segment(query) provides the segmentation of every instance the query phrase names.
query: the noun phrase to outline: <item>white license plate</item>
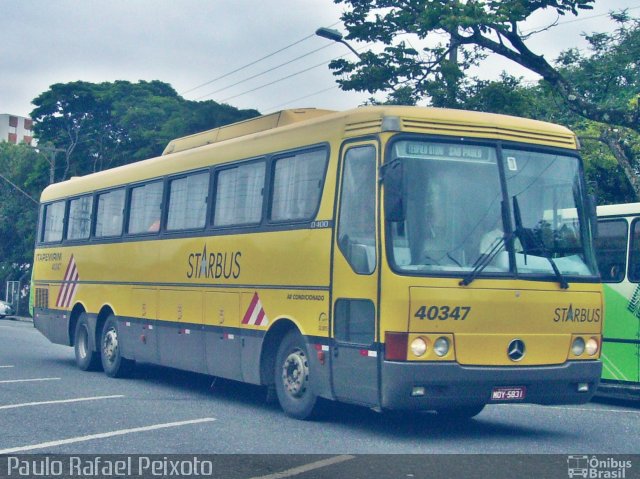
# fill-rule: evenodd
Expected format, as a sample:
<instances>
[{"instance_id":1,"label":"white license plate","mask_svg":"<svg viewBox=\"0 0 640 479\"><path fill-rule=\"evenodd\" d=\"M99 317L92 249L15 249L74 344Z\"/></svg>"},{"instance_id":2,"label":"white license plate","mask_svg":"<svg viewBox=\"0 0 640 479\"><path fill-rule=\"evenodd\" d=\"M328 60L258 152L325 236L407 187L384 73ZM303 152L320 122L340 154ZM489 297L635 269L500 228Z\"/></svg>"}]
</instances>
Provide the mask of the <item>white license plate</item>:
<instances>
[{"instance_id":1,"label":"white license plate","mask_svg":"<svg viewBox=\"0 0 640 479\"><path fill-rule=\"evenodd\" d=\"M521 400L525 399L526 391L525 387L520 386L518 387L497 387L492 390L491 401L506 401Z\"/></svg>"}]
</instances>

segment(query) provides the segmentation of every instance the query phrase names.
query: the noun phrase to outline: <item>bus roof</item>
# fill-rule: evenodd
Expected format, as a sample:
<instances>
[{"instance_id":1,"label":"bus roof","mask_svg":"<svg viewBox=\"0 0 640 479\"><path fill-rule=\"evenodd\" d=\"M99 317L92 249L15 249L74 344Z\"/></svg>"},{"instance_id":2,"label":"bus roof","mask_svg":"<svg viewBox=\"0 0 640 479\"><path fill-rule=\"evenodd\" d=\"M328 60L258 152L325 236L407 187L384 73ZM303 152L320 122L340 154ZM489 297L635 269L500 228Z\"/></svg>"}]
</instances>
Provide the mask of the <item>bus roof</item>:
<instances>
[{"instance_id":1,"label":"bus roof","mask_svg":"<svg viewBox=\"0 0 640 479\"><path fill-rule=\"evenodd\" d=\"M640 214L640 203L628 203L624 204L620 204L597 206L597 217L618 216L622 216L635 215Z\"/></svg>"},{"instance_id":2,"label":"bus roof","mask_svg":"<svg viewBox=\"0 0 640 479\"><path fill-rule=\"evenodd\" d=\"M342 112L310 109L287 110L269 115L262 116L171 141L161 156L50 185L43 192L41 198L43 202L125 184L201 168L238 159L256 157L275 152L346 138L390 132L410 132L446 136L496 139L572 149L578 148L575 135L565 127L545 122L504 115L447 109L403 106L367 106Z\"/></svg>"}]
</instances>

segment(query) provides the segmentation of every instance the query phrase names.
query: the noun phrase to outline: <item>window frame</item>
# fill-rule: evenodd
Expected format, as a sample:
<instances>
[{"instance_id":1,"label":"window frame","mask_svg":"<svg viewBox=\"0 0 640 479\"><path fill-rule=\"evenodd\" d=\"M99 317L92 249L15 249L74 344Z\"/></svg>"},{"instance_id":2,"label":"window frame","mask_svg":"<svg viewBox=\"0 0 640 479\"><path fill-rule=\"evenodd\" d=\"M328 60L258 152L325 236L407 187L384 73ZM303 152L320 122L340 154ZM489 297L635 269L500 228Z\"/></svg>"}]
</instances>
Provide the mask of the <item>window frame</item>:
<instances>
[{"instance_id":1,"label":"window frame","mask_svg":"<svg viewBox=\"0 0 640 479\"><path fill-rule=\"evenodd\" d=\"M160 231L164 234L169 235L179 235L185 232L194 232L203 231L208 228L208 223L207 218L209 217L212 203L210 197L212 193L212 188L211 184L212 178L212 168L208 167L194 170L185 171L175 175L170 175L166 176L163 194L163 209L161 221L161 227ZM171 182L178 180L198 175L201 174L208 174L206 204L204 221L202 226L187 228L173 229L169 229L169 218L171 194Z\"/></svg>"},{"instance_id":2,"label":"window frame","mask_svg":"<svg viewBox=\"0 0 640 479\"><path fill-rule=\"evenodd\" d=\"M128 238L134 238L148 236L157 236L162 232L164 212L169 207L165 208L165 203L168 199L166 195L167 191L167 177L161 177L159 178L154 178L140 182L127 185L126 208L126 213L125 226L123 235ZM154 183L159 183L162 189L161 194L159 224L158 230L150 232L149 231L132 233L129 230L131 223L131 208L133 191L138 188L143 188Z\"/></svg>"},{"instance_id":3,"label":"window frame","mask_svg":"<svg viewBox=\"0 0 640 479\"><path fill-rule=\"evenodd\" d=\"M51 201L42 205L41 222L41 229L39 237L40 243L48 245L57 244L62 243L65 239L66 227L66 223L68 211L68 199L66 198ZM45 237L47 222L47 212L48 208L55 204L60 204L58 203L63 203L63 210L62 227L61 234L60 238L56 240L46 241Z\"/></svg>"},{"instance_id":4,"label":"window frame","mask_svg":"<svg viewBox=\"0 0 640 479\"><path fill-rule=\"evenodd\" d=\"M605 280L602 276L602 270L600 273L602 283L611 284L616 284L624 282L628 277L628 271L630 263L630 258L631 250L630 252L631 227L631 223L626 217L599 217L597 219L599 228L602 223L621 223L625 225L625 238L624 265L624 273L621 279L617 281ZM594 250L596 253L596 259L598 260L598 249L595 247L599 238L594 238ZM598 267L600 270L600 265L598 261Z\"/></svg>"},{"instance_id":5,"label":"window frame","mask_svg":"<svg viewBox=\"0 0 640 479\"><path fill-rule=\"evenodd\" d=\"M93 229L95 222L95 218L97 214L96 207L97 195L93 192L87 193L72 197L67 198L67 209L65 225L64 242L77 243L87 242L91 240L93 236ZM71 203L74 201L80 200L83 198L91 198L92 202L90 211L89 226L89 233L87 237L81 238L68 238L70 225Z\"/></svg>"},{"instance_id":6,"label":"window frame","mask_svg":"<svg viewBox=\"0 0 640 479\"><path fill-rule=\"evenodd\" d=\"M270 164L268 170L268 196L267 207L265 222L271 225L296 224L303 224L313 220L318 214L322 202L324 189L326 184L327 174L330 161L330 149L328 144L324 143L306 147L275 153L269 158ZM272 219L273 209L273 204L275 188L274 189L276 176L275 172L276 164L279 160L296 156L302 154L315 152L320 151L324 152L324 162L325 162L321 179L320 192L316 206L313 212L307 217L303 218L276 220Z\"/></svg>"},{"instance_id":7,"label":"window frame","mask_svg":"<svg viewBox=\"0 0 640 479\"><path fill-rule=\"evenodd\" d=\"M339 179L337 179L339 190L336 195L336 208L336 240L338 248L342 255L349 265L354 273L360 276L370 276L376 273L379 266L378 251L379 244L378 229L378 179L379 149L377 144L373 143L354 143L345 145L341 155L341 165ZM359 272L355 269L350 256L347 251L344 251L343 246L339 241L342 224L341 217L342 219L345 179L345 173L347 165L347 159L348 155L351 151L370 147L373 151L374 179L374 189L373 206L374 210L373 219L374 259L373 268L368 272Z\"/></svg>"},{"instance_id":8,"label":"window frame","mask_svg":"<svg viewBox=\"0 0 640 479\"><path fill-rule=\"evenodd\" d=\"M341 297L335 300L333 309L334 317L334 323L332 327L333 331L332 332L334 340L341 345L367 348L372 348L375 344L377 331L379 327L376 312L376 305L373 300L366 298L361 298ZM346 302L348 308L351 303L366 303L371 306L373 313L371 318L373 329L370 342L359 342L355 341L350 337L347 339L340 337L338 334L342 319L340 314L338 314L338 306ZM348 321L346 326L351 326L352 322ZM339 317L341 321L337 321Z\"/></svg>"},{"instance_id":9,"label":"window frame","mask_svg":"<svg viewBox=\"0 0 640 479\"><path fill-rule=\"evenodd\" d=\"M208 217L209 218L208 225L211 229L218 230L224 230L238 228L248 228L260 226L265 222L265 208L269 201L268 195L270 190L269 186L270 176L270 160L266 155L245 160L236 161L228 163L212 168L210 191L211 200L209 204L210 211ZM215 225L215 214L217 202L218 183L219 173L238 168L242 166L255 163L256 164L262 163L264 166L264 177L262 189L262 203L260 207L260 217L257 222L245 223L238 223L223 225Z\"/></svg>"},{"instance_id":10,"label":"window frame","mask_svg":"<svg viewBox=\"0 0 640 479\"><path fill-rule=\"evenodd\" d=\"M631 273L632 269L632 261L636 255L638 260L640 263L640 250L639 248L635 256L633 254L633 245L635 237L634 230L635 225L640 223L640 217L635 217L628 220L627 253L626 259L627 263L626 268L626 273L625 277L629 283L637 284L640 283L640 276L636 277L632 277ZM637 235L640 239L640 230Z\"/></svg>"},{"instance_id":11,"label":"window frame","mask_svg":"<svg viewBox=\"0 0 640 479\"><path fill-rule=\"evenodd\" d=\"M124 234L124 226L127 215L128 204L127 203L127 186L125 185L115 187L95 192L94 199L94 208L93 210L91 238L99 241L110 240L116 238L121 238ZM120 233L115 235L102 235L98 236L96 233L98 220L100 196L112 193L122 190L124 194L122 215L120 227Z\"/></svg>"}]
</instances>

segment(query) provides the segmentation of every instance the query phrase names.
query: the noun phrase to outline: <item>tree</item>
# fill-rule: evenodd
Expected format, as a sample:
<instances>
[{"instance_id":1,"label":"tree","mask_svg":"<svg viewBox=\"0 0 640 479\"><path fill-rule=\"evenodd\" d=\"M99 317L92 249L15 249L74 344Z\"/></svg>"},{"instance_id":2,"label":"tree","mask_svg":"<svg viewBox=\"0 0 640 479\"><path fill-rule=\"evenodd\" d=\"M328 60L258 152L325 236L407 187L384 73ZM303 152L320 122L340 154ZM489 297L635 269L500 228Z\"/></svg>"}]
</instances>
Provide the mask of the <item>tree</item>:
<instances>
[{"instance_id":1,"label":"tree","mask_svg":"<svg viewBox=\"0 0 640 479\"><path fill-rule=\"evenodd\" d=\"M640 109L638 102L640 75L640 24L623 12L612 16L618 23L618 29L612 33L601 33L586 36L591 52L583 54L574 49L564 53L555 66L527 46L527 41L535 32L523 34L521 24L535 13L548 8L560 16L570 14L577 15L582 10L591 9L595 0L422 0L334 0L349 7L342 17L348 32L347 39L369 42L379 42L385 46L382 52L364 52L359 62L355 63L344 60L335 60L330 64L342 89L375 92L390 92L389 99L411 104L428 96L434 105L460 107L464 100L461 96L461 87L469 68L480 63L488 53L501 55L540 75L564 106L576 115L609 127L601 139L616 151L616 157L640 198L640 185L636 180L637 172L631 158L624 155L625 134L619 135L620 131L640 132ZM420 52L412 46L412 42L422 45Z\"/></svg>"},{"instance_id":2,"label":"tree","mask_svg":"<svg viewBox=\"0 0 640 479\"><path fill-rule=\"evenodd\" d=\"M585 173L591 193L595 194L599 204L608 204L634 201L634 190L628 181L612 146L612 141L606 142L603 137L611 128L607 125L585 119L565 108L562 102L544 82L533 85L524 85L521 80L503 73L499 80L487 81L478 80L467 82L461 93L461 107L465 109L522 116L565 125L576 133L581 144L581 153L585 166ZM626 156L632 159L640 157L640 136L627 129L622 143L613 145L617 148L624 148Z\"/></svg>"},{"instance_id":3,"label":"tree","mask_svg":"<svg viewBox=\"0 0 640 479\"><path fill-rule=\"evenodd\" d=\"M33 100L35 108L30 115L35 121L35 135L40 143L49 142L57 147L65 149L64 158L56 176L57 181L66 179L72 175L82 175L159 155L171 139L253 117L259 114L256 110L239 110L227 105L220 105L212 101L196 102L183 100L169 84L158 81L131 83L127 81L108 82L96 84L80 81L64 84L56 84Z\"/></svg>"},{"instance_id":4,"label":"tree","mask_svg":"<svg viewBox=\"0 0 640 479\"><path fill-rule=\"evenodd\" d=\"M38 216L38 206L37 201L41 190L48 184L48 164L45 156L24 145L15 145L5 142L0 142L0 287L7 280L18 280L29 275L33 256L33 247Z\"/></svg>"}]
</instances>

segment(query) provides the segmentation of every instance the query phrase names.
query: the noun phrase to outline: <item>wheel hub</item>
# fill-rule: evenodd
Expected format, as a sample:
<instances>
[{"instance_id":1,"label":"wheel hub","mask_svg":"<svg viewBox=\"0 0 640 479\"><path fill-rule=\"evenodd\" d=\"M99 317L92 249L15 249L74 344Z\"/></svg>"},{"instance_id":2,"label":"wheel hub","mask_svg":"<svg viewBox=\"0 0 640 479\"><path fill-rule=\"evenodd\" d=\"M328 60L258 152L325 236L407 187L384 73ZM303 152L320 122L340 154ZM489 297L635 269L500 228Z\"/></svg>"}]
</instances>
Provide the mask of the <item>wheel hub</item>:
<instances>
[{"instance_id":1,"label":"wheel hub","mask_svg":"<svg viewBox=\"0 0 640 479\"><path fill-rule=\"evenodd\" d=\"M86 328L82 327L78 338L78 345L79 353L81 358L86 358L88 353L87 354L88 346L87 348L88 338L88 334Z\"/></svg>"},{"instance_id":2,"label":"wheel hub","mask_svg":"<svg viewBox=\"0 0 640 479\"><path fill-rule=\"evenodd\" d=\"M118 344L118 340L117 333L115 329L111 328L106 332L103 344L103 350L105 355L107 359L111 362L115 361L117 356Z\"/></svg>"},{"instance_id":3,"label":"wheel hub","mask_svg":"<svg viewBox=\"0 0 640 479\"><path fill-rule=\"evenodd\" d=\"M308 363L305 353L297 348L296 350L290 353L285 360L282 369L282 376L284 385L287 392L294 397L301 397L305 392L309 374Z\"/></svg>"}]
</instances>

